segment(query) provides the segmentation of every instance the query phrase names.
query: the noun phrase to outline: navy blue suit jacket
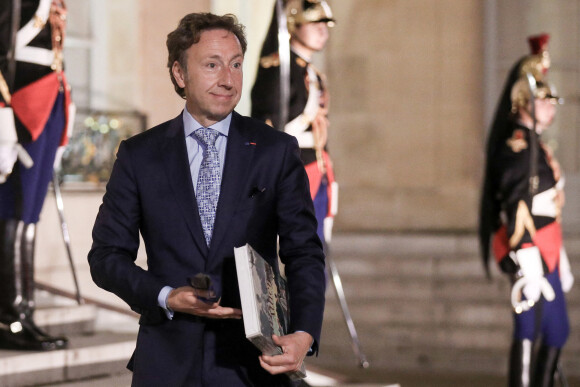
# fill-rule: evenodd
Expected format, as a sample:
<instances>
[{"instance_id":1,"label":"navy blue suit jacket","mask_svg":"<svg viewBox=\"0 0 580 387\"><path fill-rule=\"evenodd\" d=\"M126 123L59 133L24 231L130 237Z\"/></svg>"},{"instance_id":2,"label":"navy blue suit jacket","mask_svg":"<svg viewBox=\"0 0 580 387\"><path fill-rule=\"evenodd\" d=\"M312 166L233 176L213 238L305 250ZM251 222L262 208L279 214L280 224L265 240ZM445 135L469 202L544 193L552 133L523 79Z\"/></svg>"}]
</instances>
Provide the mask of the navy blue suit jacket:
<instances>
[{"instance_id":1,"label":"navy blue suit jacket","mask_svg":"<svg viewBox=\"0 0 580 387\"><path fill-rule=\"evenodd\" d=\"M213 278L222 306L240 307L233 248L249 243L273 265L277 267L277 238L279 234L279 256L284 265L289 287L292 331L300 330L311 333L316 351L320 337L324 305L324 256L316 231L316 223L306 175L295 139L260 122L234 112L228 138L221 190L210 249L206 245L198 212L187 156L182 115L122 142L93 230L93 245L88 257L93 279L97 285L117 295L141 316L135 353L128 366L134 371L134 385L285 385L285 377L272 377L258 365L258 352L245 337L242 320L214 320L178 313L169 321L157 303L157 297L163 286L181 287L187 284L187 278L201 272L209 274ZM147 256L147 270L134 264L139 246L139 232L143 239Z\"/></svg>"}]
</instances>

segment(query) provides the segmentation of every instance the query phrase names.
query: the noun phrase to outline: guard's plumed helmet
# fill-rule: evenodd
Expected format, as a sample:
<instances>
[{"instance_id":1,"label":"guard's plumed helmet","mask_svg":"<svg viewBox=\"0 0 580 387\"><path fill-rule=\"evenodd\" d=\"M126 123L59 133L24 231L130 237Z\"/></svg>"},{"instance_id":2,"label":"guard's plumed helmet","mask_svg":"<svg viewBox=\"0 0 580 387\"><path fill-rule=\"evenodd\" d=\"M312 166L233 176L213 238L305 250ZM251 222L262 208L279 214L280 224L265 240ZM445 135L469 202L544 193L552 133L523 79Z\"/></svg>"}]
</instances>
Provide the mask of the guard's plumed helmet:
<instances>
[{"instance_id":1,"label":"guard's plumed helmet","mask_svg":"<svg viewBox=\"0 0 580 387\"><path fill-rule=\"evenodd\" d=\"M526 57L521 61L519 69L519 78L514 84L511 90L511 94L512 112L515 113L519 107L527 108L531 95L530 87L527 78L527 74L531 74L535 79L537 87L533 96L538 99L549 99L555 104L562 104L564 100L558 97L555 87L547 81L547 73L551 63L548 48L549 35L544 33L539 35L531 36L527 39L530 45L531 54Z\"/></svg>"},{"instance_id":2,"label":"guard's plumed helmet","mask_svg":"<svg viewBox=\"0 0 580 387\"><path fill-rule=\"evenodd\" d=\"M292 33L298 26L309 23L318 22L326 22L331 27L334 25L335 21L332 14L331 8L325 0L288 0L285 7L288 27L289 32Z\"/></svg>"},{"instance_id":3,"label":"guard's plumed helmet","mask_svg":"<svg viewBox=\"0 0 580 387\"><path fill-rule=\"evenodd\" d=\"M528 41L530 46L531 54L523 60L520 66L520 76L524 76L528 73L532 74L537 80L542 80L546 75L551 65L551 60L548 49L549 34L544 34L529 36Z\"/></svg>"}]
</instances>

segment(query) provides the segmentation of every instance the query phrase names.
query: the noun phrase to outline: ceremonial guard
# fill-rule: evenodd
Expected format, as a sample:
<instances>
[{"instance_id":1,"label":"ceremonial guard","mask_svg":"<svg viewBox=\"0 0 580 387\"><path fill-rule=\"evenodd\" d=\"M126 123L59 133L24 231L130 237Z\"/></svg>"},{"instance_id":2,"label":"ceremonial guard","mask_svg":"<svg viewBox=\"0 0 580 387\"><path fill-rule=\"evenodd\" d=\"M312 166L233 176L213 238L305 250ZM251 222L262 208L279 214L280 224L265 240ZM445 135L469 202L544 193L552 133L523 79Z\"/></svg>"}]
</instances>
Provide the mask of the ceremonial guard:
<instances>
[{"instance_id":1,"label":"ceremonial guard","mask_svg":"<svg viewBox=\"0 0 580 387\"><path fill-rule=\"evenodd\" d=\"M529 38L532 54L519 60L511 71L490 130L487 146L487 158L480 217L479 232L485 267L489 275L488 260L490 245L502 271L508 274L512 281L511 300L513 307L514 330L509 363L509 386L552 386L560 352L569 335L569 325L564 293L569 291L573 283L568 257L562 243L561 212L564 201L563 191L564 177L551 151L540 139L540 134L552 124L560 100L545 75L551 63L547 49L548 35L543 34Z\"/></svg>"},{"instance_id":2,"label":"ceremonial guard","mask_svg":"<svg viewBox=\"0 0 580 387\"><path fill-rule=\"evenodd\" d=\"M63 69L62 51L66 26L66 8L63 0L4 0L0 6L0 69L2 76L0 80L0 245L0 348L24 350L49 350L66 348L67 338L50 336L37 327L33 319L35 306L34 295L34 251L36 226L53 172L53 165L68 139L67 128L72 123L70 94Z\"/></svg>"},{"instance_id":3,"label":"ceremonial guard","mask_svg":"<svg viewBox=\"0 0 580 387\"><path fill-rule=\"evenodd\" d=\"M327 117L329 105L329 97L324 75L311 64L313 54L323 49L329 37L328 27L333 25L334 21L330 7L325 0L291 0L284 3L284 8L290 39L289 74L289 96L287 117L281 117L280 106L282 97L280 67L283 63L278 48L278 19L275 12L267 35L262 48L261 57L256 79L251 92L252 107L251 116L263 120L275 128L295 136L301 149L301 156L308 175L318 223L318 234L322 241L329 242L332 230L333 220L337 207L337 190L331 161L326 147L329 122Z\"/></svg>"},{"instance_id":4,"label":"ceremonial guard","mask_svg":"<svg viewBox=\"0 0 580 387\"><path fill-rule=\"evenodd\" d=\"M330 251L333 223L338 207L338 184L335 180L332 162L327 151L329 98L325 77L311 62L314 54L323 50L329 37L329 28L336 24L331 9L325 0L277 0L271 23L261 50L261 57L255 82L251 91L252 117L263 120L274 128L295 136L300 147L302 159L309 179L311 196L313 200L318 226L317 233L324 245L328 272L334 285L352 341L352 346L361 368L368 368L369 364L361 348L357 333L347 304L339 273Z\"/></svg>"}]
</instances>

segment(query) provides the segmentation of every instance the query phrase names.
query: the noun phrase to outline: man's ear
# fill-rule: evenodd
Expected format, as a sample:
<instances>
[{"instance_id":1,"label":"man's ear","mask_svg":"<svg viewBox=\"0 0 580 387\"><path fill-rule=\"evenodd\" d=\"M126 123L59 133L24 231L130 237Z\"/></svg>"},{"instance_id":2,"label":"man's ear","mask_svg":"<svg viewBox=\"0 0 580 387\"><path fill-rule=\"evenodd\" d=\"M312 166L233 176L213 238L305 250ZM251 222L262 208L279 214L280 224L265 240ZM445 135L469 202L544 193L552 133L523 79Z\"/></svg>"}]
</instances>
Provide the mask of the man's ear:
<instances>
[{"instance_id":1,"label":"man's ear","mask_svg":"<svg viewBox=\"0 0 580 387\"><path fill-rule=\"evenodd\" d=\"M173 65L172 66L172 73L179 87L184 88L185 88L185 82L186 76L185 72L181 66L178 61L174 61Z\"/></svg>"}]
</instances>

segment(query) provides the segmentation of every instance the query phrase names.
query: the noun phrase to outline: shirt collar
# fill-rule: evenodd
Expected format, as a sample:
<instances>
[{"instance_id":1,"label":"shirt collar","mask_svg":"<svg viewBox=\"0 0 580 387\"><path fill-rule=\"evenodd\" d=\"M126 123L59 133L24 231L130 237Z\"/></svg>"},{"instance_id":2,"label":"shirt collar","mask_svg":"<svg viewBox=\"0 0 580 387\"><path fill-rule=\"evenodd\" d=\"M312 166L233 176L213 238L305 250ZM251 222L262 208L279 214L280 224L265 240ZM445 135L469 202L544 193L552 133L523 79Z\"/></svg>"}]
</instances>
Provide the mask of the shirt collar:
<instances>
[{"instance_id":1,"label":"shirt collar","mask_svg":"<svg viewBox=\"0 0 580 387\"><path fill-rule=\"evenodd\" d=\"M294 48L290 47L291 52L292 52L307 63L307 64L311 64L311 60L306 58L296 51Z\"/></svg>"},{"instance_id":2,"label":"shirt collar","mask_svg":"<svg viewBox=\"0 0 580 387\"><path fill-rule=\"evenodd\" d=\"M186 137L192 134L196 130L204 127L184 108L183 112L184 132ZM229 130L232 117L232 113L230 113L222 120L212 125L211 124L211 128L217 131L221 134L227 137L229 133Z\"/></svg>"}]
</instances>

